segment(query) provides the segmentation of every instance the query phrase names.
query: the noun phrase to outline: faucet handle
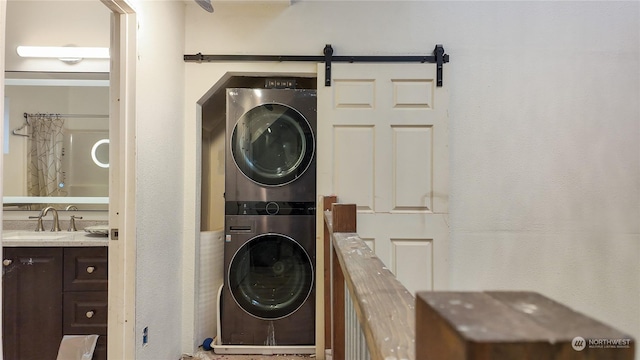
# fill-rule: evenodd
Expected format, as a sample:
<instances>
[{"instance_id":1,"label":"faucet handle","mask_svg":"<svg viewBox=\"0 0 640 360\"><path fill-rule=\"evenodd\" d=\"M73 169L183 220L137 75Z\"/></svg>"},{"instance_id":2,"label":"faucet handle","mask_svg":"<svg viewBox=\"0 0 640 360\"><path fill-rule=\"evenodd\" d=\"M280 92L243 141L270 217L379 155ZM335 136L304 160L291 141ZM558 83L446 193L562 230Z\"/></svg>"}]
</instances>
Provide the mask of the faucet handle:
<instances>
[{"instance_id":1,"label":"faucet handle","mask_svg":"<svg viewBox=\"0 0 640 360\"><path fill-rule=\"evenodd\" d=\"M42 212L40 215L36 216L30 216L27 218L32 219L37 219L37 226L35 231L44 231L44 228L42 218Z\"/></svg>"},{"instance_id":2,"label":"faucet handle","mask_svg":"<svg viewBox=\"0 0 640 360\"><path fill-rule=\"evenodd\" d=\"M71 232L72 231L77 231L76 225L75 223L75 219L81 219L84 217L72 215L70 217L69 227L67 231Z\"/></svg>"}]
</instances>

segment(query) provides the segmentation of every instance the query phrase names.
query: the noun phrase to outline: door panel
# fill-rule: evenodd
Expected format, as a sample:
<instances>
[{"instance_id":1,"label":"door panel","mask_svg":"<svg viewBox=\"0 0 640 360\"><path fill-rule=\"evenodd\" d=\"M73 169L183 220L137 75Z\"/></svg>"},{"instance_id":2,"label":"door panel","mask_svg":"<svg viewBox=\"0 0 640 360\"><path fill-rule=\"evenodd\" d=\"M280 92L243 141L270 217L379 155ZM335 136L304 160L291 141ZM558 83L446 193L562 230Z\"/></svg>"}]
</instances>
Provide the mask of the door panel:
<instances>
[{"instance_id":1,"label":"door panel","mask_svg":"<svg viewBox=\"0 0 640 360\"><path fill-rule=\"evenodd\" d=\"M30 247L18 248L5 247L3 257L6 262L3 267L3 350L5 359L33 360L50 359L55 359L62 336L62 271L62 248L49 247L41 248Z\"/></svg>"},{"instance_id":2,"label":"door panel","mask_svg":"<svg viewBox=\"0 0 640 360\"><path fill-rule=\"evenodd\" d=\"M341 203L356 203L358 211L358 233L412 293L419 290L446 289L448 282L448 118L447 114L448 98L446 87L435 87L436 64L357 64L333 63L332 68L332 87L325 87L322 75L318 80L318 193L323 194L336 194ZM317 74L324 74L324 65L320 64Z\"/></svg>"},{"instance_id":3,"label":"door panel","mask_svg":"<svg viewBox=\"0 0 640 360\"><path fill-rule=\"evenodd\" d=\"M391 269L398 278L402 279L406 288L414 288L429 289L433 288L432 269L430 265L433 261L433 239L391 239L392 260ZM423 274L419 277L413 276L414 273Z\"/></svg>"},{"instance_id":4,"label":"door panel","mask_svg":"<svg viewBox=\"0 0 640 360\"><path fill-rule=\"evenodd\" d=\"M374 155L375 135L373 126L335 126L333 131L334 141L334 158L332 172L342 174L353 174L350 176L344 176L333 180L340 180L334 183L334 187L336 194L349 194L351 199L357 206L360 211L373 211L375 206L374 201L375 159Z\"/></svg>"},{"instance_id":5,"label":"door panel","mask_svg":"<svg viewBox=\"0 0 640 360\"><path fill-rule=\"evenodd\" d=\"M393 138L392 171L393 178L391 211L430 211L432 207L431 194L432 184L431 175L433 150L433 128L429 126L392 126L391 129ZM422 154L417 158L415 154Z\"/></svg>"}]
</instances>

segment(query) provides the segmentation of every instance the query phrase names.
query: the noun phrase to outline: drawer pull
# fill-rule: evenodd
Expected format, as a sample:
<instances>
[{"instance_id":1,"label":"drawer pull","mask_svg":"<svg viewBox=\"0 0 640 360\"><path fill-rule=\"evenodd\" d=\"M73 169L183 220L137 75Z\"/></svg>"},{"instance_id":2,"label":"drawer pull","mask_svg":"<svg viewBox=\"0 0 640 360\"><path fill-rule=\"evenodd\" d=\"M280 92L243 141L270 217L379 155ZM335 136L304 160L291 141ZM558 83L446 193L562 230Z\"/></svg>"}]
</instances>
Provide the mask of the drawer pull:
<instances>
[{"instance_id":1,"label":"drawer pull","mask_svg":"<svg viewBox=\"0 0 640 360\"><path fill-rule=\"evenodd\" d=\"M88 266L86 269L87 273L91 274L92 273L95 271L95 267L93 266Z\"/></svg>"},{"instance_id":2,"label":"drawer pull","mask_svg":"<svg viewBox=\"0 0 640 360\"><path fill-rule=\"evenodd\" d=\"M12 264L13 260L9 259L4 259L3 261L3 265L6 266L8 266Z\"/></svg>"},{"instance_id":3,"label":"drawer pull","mask_svg":"<svg viewBox=\"0 0 640 360\"><path fill-rule=\"evenodd\" d=\"M85 314L87 318L91 319L95 314L95 311L91 310L91 311L86 312L86 314Z\"/></svg>"}]
</instances>

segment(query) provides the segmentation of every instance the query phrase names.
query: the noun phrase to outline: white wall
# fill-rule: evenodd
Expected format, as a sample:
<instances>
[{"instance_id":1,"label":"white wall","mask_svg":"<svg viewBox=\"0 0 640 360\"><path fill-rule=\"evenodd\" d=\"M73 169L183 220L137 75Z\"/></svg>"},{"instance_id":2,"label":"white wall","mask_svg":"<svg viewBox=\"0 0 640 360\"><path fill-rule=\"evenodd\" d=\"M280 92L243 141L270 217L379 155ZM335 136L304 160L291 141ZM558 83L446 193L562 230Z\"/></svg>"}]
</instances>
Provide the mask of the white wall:
<instances>
[{"instance_id":1,"label":"white wall","mask_svg":"<svg viewBox=\"0 0 640 360\"><path fill-rule=\"evenodd\" d=\"M31 59L21 58L17 55L16 47L20 45L33 46L68 46L109 47L110 12L99 0L60 0L56 1L38 0L23 1L17 0L8 0L6 30L7 34L6 43L6 70L11 71L105 72L109 72L109 62L104 60L86 59L76 64L67 64L55 59Z\"/></svg>"},{"instance_id":2,"label":"white wall","mask_svg":"<svg viewBox=\"0 0 640 360\"><path fill-rule=\"evenodd\" d=\"M437 42L452 56L444 80L450 87L450 164L451 288L463 290L502 289L535 290L640 338L640 110L637 100L640 96L640 11L638 2L547 2L299 1L290 6L216 3L214 14L207 14L193 5L187 5L185 54L321 54L325 44L333 44L334 55L429 54ZM206 91L201 84L214 84L226 70L251 65L209 64L186 64L186 119L195 118L195 103ZM186 144L198 141L198 130L187 125ZM198 168L187 156L187 174ZM283 68L305 65L271 65Z\"/></svg>"},{"instance_id":3,"label":"white wall","mask_svg":"<svg viewBox=\"0 0 640 360\"><path fill-rule=\"evenodd\" d=\"M136 200L137 245L136 294L136 359L178 359L181 353L180 342L182 335L181 311L182 299L182 265L181 258L183 227L183 204L182 199L183 177L183 130L185 123L183 115L184 69L182 57L184 36L184 3L180 1L136 1L134 5L139 20L136 104L137 171ZM148 346L142 347L142 330L148 326L149 336Z\"/></svg>"}]
</instances>

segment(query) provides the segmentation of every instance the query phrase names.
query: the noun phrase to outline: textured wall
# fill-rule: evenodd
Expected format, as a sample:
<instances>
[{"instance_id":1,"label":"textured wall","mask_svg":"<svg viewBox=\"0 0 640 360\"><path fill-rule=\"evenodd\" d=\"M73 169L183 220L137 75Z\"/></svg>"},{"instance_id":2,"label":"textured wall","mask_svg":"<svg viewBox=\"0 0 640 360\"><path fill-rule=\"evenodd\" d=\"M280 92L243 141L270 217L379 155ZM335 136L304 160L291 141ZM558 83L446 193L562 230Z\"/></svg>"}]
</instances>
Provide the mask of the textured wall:
<instances>
[{"instance_id":1,"label":"textured wall","mask_svg":"<svg viewBox=\"0 0 640 360\"><path fill-rule=\"evenodd\" d=\"M137 253L136 290L136 359L172 359L181 356L180 339L182 335L182 265L181 257L183 230L183 202L182 198L183 178L183 95L184 81L182 56L184 36L184 3L177 1L136 1L136 11L139 16L136 104L137 173L136 192ZM149 341L147 346L142 347L142 330L148 326Z\"/></svg>"}]
</instances>

